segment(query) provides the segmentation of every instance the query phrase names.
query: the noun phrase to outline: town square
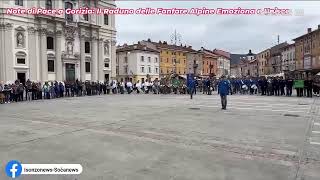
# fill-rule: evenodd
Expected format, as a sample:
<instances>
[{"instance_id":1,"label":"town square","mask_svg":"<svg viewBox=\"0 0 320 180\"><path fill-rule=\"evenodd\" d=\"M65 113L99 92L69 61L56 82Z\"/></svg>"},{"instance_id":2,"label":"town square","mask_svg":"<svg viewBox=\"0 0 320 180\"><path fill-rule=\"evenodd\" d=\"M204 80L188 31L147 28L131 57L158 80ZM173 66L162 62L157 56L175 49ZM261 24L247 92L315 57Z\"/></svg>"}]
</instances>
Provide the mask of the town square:
<instances>
[{"instance_id":1,"label":"town square","mask_svg":"<svg viewBox=\"0 0 320 180\"><path fill-rule=\"evenodd\" d=\"M5 0L0 2L0 180L18 179L29 180L320 180L320 41L319 2L290 1L250 2L232 1L136 1L83 0Z\"/></svg>"},{"instance_id":2,"label":"town square","mask_svg":"<svg viewBox=\"0 0 320 180\"><path fill-rule=\"evenodd\" d=\"M24 163L46 163L58 164L81 163L84 169L80 176L70 175L62 176L20 176L21 179L135 179L234 179L246 180L293 179L303 178L310 180L315 180L319 178L320 158L319 147L320 135L312 132L319 132L319 101L314 99L304 99L293 97L268 97L237 95L229 97L229 111L220 111L220 98L215 94L211 96L200 94L195 95L192 101L185 95L177 95L129 94L121 95L111 95L91 96L16 103L9 106L1 106L0 149L0 158L3 163L15 158ZM5 174L1 174L0 179L6 179ZM2 169L6 164L1 164Z\"/></svg>"}]
</instances>

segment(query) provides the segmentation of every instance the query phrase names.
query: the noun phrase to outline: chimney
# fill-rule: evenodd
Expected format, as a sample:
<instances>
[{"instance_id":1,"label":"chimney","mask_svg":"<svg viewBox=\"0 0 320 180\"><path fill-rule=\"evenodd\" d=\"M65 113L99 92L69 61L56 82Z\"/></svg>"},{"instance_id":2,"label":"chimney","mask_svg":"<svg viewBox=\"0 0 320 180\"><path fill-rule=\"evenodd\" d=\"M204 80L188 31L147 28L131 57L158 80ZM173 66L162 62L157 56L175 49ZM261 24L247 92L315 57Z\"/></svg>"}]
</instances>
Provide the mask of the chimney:
<instances>
[{"instance_id":1,"label":"chimney","mask_svg":"<svg viewBox=\"0 0 320 180\"><path fill-rule=\"evenodd\" d=\"M193 46L189 46L187 47L191 49L192 47Z\"/></svg>"},{"instance_id":2,"label":"chimney","mask_svg":"<svg viewBox=\"0 0 320 180\"><path fill-rule=\"evenodd\" d=\"M159 41L159 45L160 44L163 42Z\"/></svg>"},{"instance_id":3,"label":"chimney","mask_svg":"<svg viewBox=\"0 0 320 180\"><path fill-rule=\"evenodd\" d=\"M312 29L310 28L307 29L308 33L311 33Z\"/></svg>"},{"instance_id":4,"label":"chimney","mask_svg":"<svg viewBox=\"0 0 320 180\"><path fill-rule=\"evenodd\" d=\"M151 42L151 39L149 37L147 41L150 42Z\"/></svg>"},{"instance_id":5,"label":"chimney","mask_svg":"<svg viewBox=\"0 0 320 180\"><path fill-rule=\"evenodd\" d=\"M318 28L320 31L320 25L319 23Z\"/></svg>"},{"instance_id":6,"label":"chimney","mask_svg":"<svg viewBox=\"0 0 320 180\"><path fill-rule=\"evenodd\" d=\"M138 43L139 46L141 44L139 40Z\"/></svg>"},{"instance_id":7,"label":"chimney","mask_svg":"<svg viewBox=\"0 0 320 180\"><path fill-rule=\"evenodd\" d=\"M249 54L252 54L251 48L249 51Z\"/></svg>"}]
</instances>

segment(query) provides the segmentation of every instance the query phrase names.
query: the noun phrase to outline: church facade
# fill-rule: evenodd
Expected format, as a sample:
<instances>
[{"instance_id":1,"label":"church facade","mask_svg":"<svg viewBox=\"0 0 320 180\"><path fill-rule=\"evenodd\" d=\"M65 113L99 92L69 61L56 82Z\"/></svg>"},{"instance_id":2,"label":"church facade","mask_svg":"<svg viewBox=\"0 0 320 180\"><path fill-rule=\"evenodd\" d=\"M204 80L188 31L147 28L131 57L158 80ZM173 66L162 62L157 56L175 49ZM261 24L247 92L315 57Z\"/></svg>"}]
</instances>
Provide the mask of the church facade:
<instances>
[{"instance_id":1,"label":"church facade","mask_svg":"<svg viewBox=\"0 0 320 180\"><path fill-rule=\"evenodd\" d=\"M26 9L36 7L50 9L76 9L84 7L107 8L115 8L115 2L107 0L35 0L31 1L23 0L15 0L11 1L0 1L0 81L8 82L12 82L18 79L24 83L28 78L32 81L73 81L77 79L84 81L97 81L104 82L116 77L116 38L115 19L114 15L77 15L73 14L49 15L10 15L6 14L6 8L22 8Z\"/></svg>"}]
</instances>

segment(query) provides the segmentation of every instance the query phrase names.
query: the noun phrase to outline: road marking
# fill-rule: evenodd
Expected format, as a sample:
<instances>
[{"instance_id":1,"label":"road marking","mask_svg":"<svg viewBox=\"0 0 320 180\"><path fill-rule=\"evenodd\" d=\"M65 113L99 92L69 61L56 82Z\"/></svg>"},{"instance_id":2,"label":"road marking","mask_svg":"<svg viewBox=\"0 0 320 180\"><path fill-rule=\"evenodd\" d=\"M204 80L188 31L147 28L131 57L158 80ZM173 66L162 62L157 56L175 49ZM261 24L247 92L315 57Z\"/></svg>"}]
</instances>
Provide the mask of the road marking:
<instances>
[{"instance_id":1,"label":"road marking","mask_svg":"<svg viewBox=\"0 0 320 180\"><path fill-rule=\"evenodd\" d=\"M291 111L288 109L267 109L269 108L262 109L250 107L245 107L241 106L243 107L233 106L228 106L228 108L232 109L247 110L251 110L266 111L281 112L297 113L303 113L307 111ZM195 105L198 106L202 107L217 108L222 106L206 105Z\"/></svg>"},{"instance_id":2,"label":"road marking","mask_svg":"<svg viewBox=\"0 0 320 180\"><path fill-rule=\"evenodd\" d=\"M310 144L315 145L320 145L320 143L318 142L310 142Z\"/></svg>"},{"instance_id":3,"label":"road marking","mask_svg":"<svg viewBox=\"0 0 320 180\"><path fill-rule=\"evenodd\" d=\"M312 131L312 133L316 134L320 134L320 131Z\"/></svg>"},{"instance_id":4,"label":"road marking","mask_svg":"<svg viewBox=\"0 0 320 180\"><path fill-rule=\"evenodd\" d=\"M314 123L315 126L320 126L320 123Z\"/></svg>"}]
</instances>

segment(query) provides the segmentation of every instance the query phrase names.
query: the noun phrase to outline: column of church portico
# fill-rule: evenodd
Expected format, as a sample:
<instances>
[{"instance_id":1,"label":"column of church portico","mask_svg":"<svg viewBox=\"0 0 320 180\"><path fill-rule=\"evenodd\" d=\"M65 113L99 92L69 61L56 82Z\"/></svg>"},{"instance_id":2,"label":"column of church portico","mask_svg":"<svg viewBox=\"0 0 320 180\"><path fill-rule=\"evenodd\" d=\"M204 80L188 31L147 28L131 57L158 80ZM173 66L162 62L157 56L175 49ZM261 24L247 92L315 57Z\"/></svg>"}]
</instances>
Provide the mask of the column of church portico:
<instances>
[{"instance_id":1,"label":"column of church portico","mask_svg":"<svg viewBox=\"0 0 320 180\"><path fill-rule=\"evenodd\" d=\"M62 41L62 32L63 31L59 30L57 31L56 32L56 50L55 54L56 60L56 79L57 81L61 81L63 80L62 75L62 57L61 59L62 53L61 43Z\"/></svg>"},{"instance_id":2,"label":"column of church portico","mask_svg":"<svg viewBox=\"0 0 320 180\"><path fill-rule=\"evenodd\" d=\"M86 80L85 63L85 37L86 36L82 35L80 37L80 59L81 57L80 62L80 77L82 81L85 81Z\"/></svg>"},{"instance_id":3,"label":"column of church portico","mask_svg":"<svg viewBox=\"0 0 320 180\"><path fill-rule=\"evenodd\" d=\"M9 23L7 23L5 24L4 41L4 45L3 43L4 48L5 56L4 54L5 70L5 81L14 81L16 80L16 76L14 73L14 65L15 59L13 55L13 45L14 39L12 30L13 28L13 24Z\"/></svg>"},{"instance_id":4,"label":"column of church portico","mask_svg":"<svg viewBox=\"0 0 320 180\"><path fill-rule=\"evenodd\" d=\"M33 27L28 27L28 48L29 54L28 52L29 69L29 79L33 81L38 80L37 77L37 71L38 73L37 67L36 46L35 28Z\"/></svg>"},{"instance_id":5,"label":"column of church portico","mask_svg":"<svg viewBox=\"0 0 320 180\"><path fill-rule=\"evenodd\" d=\"M48 69L47 52L47 32L45 28L41 28L40 30L39 28L40 44L40 53L41 71L41 79L43 82L48 80Z\"/></svg>"},{"instance_id":6,"label":"column of church portico","mask_svg":"<svg viewBox=\"0 0 320 180\"><path fill-rule=\"evenodd\" d=\"M103 56L104 52L104 43L103 39L99 39L98 52L99 57L98 60L98 72L99 78L97 79L101 82L104 82L104 60Z\"/></svg>"},{"instance_id":7,"label":"column of church portico","mask_svg":"<svg viewBox=\"0 0 320 180\"><path fill-rule=\"evenodd\" d=\"M92 75L91 80L93 81L97 81L98 79L98 49L97 49L98 47L97 38L93 37L92 40L92 56L91 54L92 62Z\"/></svg>"}]
</instances>

